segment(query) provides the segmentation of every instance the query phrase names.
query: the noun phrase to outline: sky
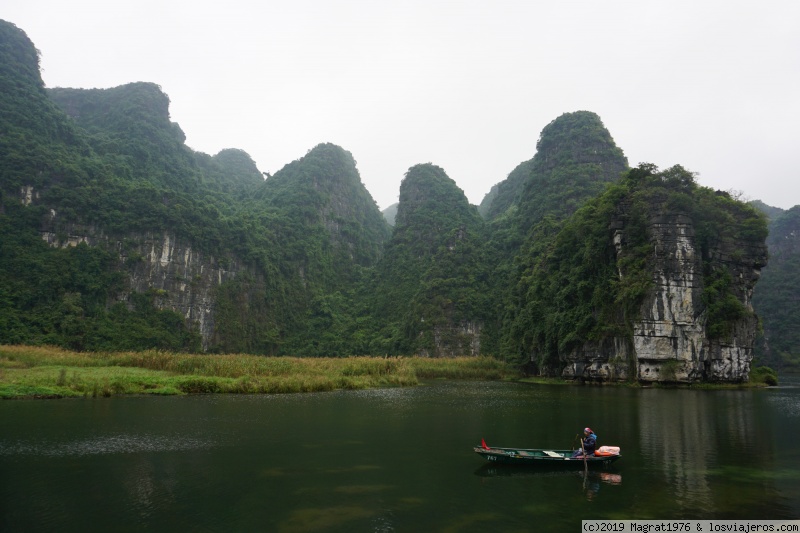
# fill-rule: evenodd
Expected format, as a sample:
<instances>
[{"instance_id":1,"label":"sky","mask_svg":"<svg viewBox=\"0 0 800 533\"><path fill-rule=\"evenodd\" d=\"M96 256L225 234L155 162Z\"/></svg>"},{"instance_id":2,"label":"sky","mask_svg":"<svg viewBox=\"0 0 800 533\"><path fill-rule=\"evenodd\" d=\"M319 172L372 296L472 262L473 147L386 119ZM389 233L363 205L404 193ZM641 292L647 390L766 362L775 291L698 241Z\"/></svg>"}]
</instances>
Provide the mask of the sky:
<instances>
[{"instance_id":1,"label":"sky","mask_svg":"<svg viewBox=\"0 0 800 533\"><path fill-rule=\"evenodd\" d=\"M274 173L320 143L331 142L349 151L356 160L362 181L382 210L397 201L400 183L411 165L431 162L443 168L475 205L521 162L533 158L541 129L563 113L585 110L597 113L632 166L644 161L665 168L678 163L696 173L699 184L786 209L800 203L800 173L795 155L800 148L800 3L796 0L629 0L582 1L274 0L2 0L0 16L25 31L41 54L42 77L47 87L106 88L139 81L156 82L170 98L170 119L181 126L192 149L212 155L227 147L245 150L263 172Z\"/></svg>"}]
</instances>

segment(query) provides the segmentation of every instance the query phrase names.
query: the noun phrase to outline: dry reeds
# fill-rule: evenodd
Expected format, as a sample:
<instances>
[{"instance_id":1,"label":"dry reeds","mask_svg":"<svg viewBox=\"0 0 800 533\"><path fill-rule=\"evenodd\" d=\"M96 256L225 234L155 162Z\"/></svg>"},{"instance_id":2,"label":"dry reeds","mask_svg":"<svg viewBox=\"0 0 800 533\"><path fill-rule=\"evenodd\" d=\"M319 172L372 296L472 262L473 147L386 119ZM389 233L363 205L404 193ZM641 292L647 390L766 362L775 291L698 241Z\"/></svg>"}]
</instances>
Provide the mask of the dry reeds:
<instances>
[{"instance_id":1,"label":"dry reeds","mask_svg":"<svg viewBox=\"0 0 800 533\"><path fill-rule=\"evenodd\" d=\"M412 357L378 358L366 357L327 358L266 357L250 355L194 355L155 351L108 353L79 353L51 347L0 346L0 398L29 397L109 396L120 394L241 393L290 393L417 385L420 379L444 378L459 379L501 379L516 376L516 371L505 363L486 357L467 357L444 359Z\"/></svg>"}]
</instances>

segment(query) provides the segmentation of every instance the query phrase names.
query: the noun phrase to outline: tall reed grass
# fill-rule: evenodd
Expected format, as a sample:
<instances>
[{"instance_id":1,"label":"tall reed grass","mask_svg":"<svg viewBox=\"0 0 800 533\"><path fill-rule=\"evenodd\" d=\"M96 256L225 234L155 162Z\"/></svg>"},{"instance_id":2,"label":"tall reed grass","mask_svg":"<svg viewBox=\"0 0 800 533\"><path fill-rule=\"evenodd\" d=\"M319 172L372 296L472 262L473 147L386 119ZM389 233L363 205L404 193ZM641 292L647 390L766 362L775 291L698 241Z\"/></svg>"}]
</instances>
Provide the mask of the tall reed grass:
<instances>
[{"instance_id":1,"label":"tall reed grass","mask_svg":"<svg viewBox=\"0 0 800 533\"><path fill-rule=\"evenodd\" d=\"M248 355L194 355L155 351L107 353L79 353L52 347L0 346L0 398L31 397L108 396L120 394L243 393L286 393L417 385L420 379L448 378L453 379L510 379L518 377L517 371L509 365L487 357L465 357L449 359L437 359L414 357L380 358L364 357L324 358L268 357Z\"/></svg>"}]
</instances>

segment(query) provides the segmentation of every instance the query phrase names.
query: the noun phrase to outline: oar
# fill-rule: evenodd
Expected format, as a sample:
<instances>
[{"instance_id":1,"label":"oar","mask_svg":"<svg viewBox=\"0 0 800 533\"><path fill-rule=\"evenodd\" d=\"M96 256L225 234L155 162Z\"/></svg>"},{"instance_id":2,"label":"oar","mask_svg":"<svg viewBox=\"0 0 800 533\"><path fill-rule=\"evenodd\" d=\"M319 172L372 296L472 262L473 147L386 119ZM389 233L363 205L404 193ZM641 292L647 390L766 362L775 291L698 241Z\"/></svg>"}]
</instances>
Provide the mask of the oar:
<instances>
[{"instance_id":1,"label":"oar","mask_svg":"<svg viewBox=\"0 0 800 533\"><path fill-rule=\"evenodd\" d=\"M583 455L584 464L585 470L585 474L588 473L588 465L585 450L584 443L584 439L581 439L581 447Z\"/></svg>"}]
</instances>

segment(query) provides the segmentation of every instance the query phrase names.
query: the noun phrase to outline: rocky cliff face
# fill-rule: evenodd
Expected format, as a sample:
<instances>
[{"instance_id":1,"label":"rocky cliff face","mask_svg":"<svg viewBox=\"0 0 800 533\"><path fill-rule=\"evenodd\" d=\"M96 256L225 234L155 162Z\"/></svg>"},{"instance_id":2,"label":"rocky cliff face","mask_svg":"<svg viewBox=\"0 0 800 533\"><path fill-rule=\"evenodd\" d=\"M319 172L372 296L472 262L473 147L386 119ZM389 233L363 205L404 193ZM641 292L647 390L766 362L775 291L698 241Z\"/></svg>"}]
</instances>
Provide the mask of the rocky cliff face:
<instances>
[{"instance_id":1,"label":"rocky cliff face","mask_svg":"<svg viewBox=\"0 0 800 533\"><path fill-rule=\"evenodd\" d=\"M431 348L420 348L418 354L423 357L450 357L473 356L481 355L481 334L484 323L476 321L464 321L458 324L435 325L432 331L433 341Z\"/></svg>"},{"instance_id":2,"label":"rocky cliff face","mask_svg":"<svg viewBox=\"0 0 800 533\"><path fill-rule=\"evenodd\" d=\"M67 231L52 232L47 224L41 233L42 237L50 246L57 247L82 245L113 247L119 256L119 269L126 273L126 286L124 291L117 295L118 301L125 301L131 292L154 293L157 308L171 310L182 315L188 323L196 327L201 336L203 350L208 349L215 330L215 289L224 282L230 281L246 270L235 257L219 258L193 250L191 244L168 232L157 234L132 235L124 240L112 240L96 228L70 224L66 225ZM51 212L51 219L57 218L56 212Z\"/></svg>"},{"instance_id":3,"label":"rocky cliff face","mask_svg":"<svg viewBox=\"0 0 800 533\"><path fill-rule=\"evenodd\" d=\"M201 336L203 349L208 349L210 340L214 334L215 318L215 305L214 290L221 284L232 279L242 270L242 266L233 258L220 259L193 250L190 243L183 241L168 233L161 235L149 234L140 237L132 250L120 250L120 260L129 265L129 283L131 291L144 292L156 289L158 296L156 303L161 309L168 309L180 313L188 323L196 325Z\"/></svg>"},{"instance_id":4,"label":"rocky cliff face","mask_svg":"<svg viewBox=\"0 0 800 533\"><path fill-rule=\"evenodd\" d=\"M704 254L697 239L694 221L686 215L675 213L653 216L649 221L648 235L652 248L652 288L646 296L633 325L632 339L614 338L599 345L588 343L567 358L568 363L563 372L563 377L603 380L622 380L632 378L642 382L668 381L673 382L738 382L748 380L758 322L752 307L753 288L767 260L767 250L764 244L756 245L750 240L726 238L713 243ZM729 272L732 280L730 291L746 310L734 323L726 335L710 338L708 326L708 307L702 299L709 272ZM626 245L626 223L620 219L613 224L613 238L618 257Z\"/></svg>"}]
</instances>

